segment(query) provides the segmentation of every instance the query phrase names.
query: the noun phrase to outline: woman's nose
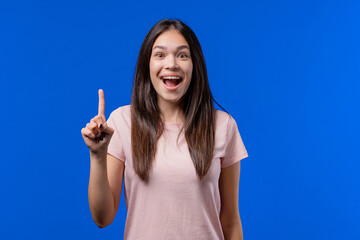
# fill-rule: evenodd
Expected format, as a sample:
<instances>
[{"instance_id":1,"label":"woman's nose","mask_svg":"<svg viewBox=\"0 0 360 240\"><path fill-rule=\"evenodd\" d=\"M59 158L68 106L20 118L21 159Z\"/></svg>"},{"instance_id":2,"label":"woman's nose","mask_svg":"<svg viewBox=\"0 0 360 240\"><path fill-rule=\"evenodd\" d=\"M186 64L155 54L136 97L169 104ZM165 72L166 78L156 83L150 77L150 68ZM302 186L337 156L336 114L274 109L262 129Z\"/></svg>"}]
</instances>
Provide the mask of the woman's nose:
<instances>
[{"instance_id":1,"label":"woman's nose","mask_svg":"<svg viewBox=\"0 0 360 240\"><path fill-rule=\"evenodd\" d=\"M166 66L167 69L176 69L178 67L177 64L176 59L175 57L170 55L170 56L167 57Z\"/></svg>"}]
</instances>

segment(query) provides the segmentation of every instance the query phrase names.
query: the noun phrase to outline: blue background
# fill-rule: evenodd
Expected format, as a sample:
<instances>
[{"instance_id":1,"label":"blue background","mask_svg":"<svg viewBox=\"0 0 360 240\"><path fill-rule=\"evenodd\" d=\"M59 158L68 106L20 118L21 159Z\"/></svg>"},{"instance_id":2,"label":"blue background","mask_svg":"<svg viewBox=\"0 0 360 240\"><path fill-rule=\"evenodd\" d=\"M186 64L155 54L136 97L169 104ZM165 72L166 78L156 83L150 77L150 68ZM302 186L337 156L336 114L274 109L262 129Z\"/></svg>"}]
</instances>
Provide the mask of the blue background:
<instances>
[{"instance_id":1,"label":"blue background","mask_svg":"<svg viewBox=\"0 0 360 240\"><path fill-rule=\"evenodd\" d=\"M250 157L242 161L241 170L239 204L245 239L249 240L268 239L360 239L360 167L359 114L360 38L360 2L339 0L317 1L275 1L253 0L212 2L206 1L23 1L2 0L0 4L0 77L2 86L0 98L3 108L1 112L0 211L0 237L4 239L27 239L31 237L38 239L122 239L126 213L124 199L122 195L119 211L113 224L104 229L98 229L92 221L87 200L87 191L89 172L89 152L83 141L80 131L97 112L98 97L97 90L101 87L105 92L107 117L116 108L129 103L136 59L142 42L149 29L159 20L165 18L178 18L190 26L198 36L206 59L211 87L215 98L237 121L241 135Z\"/></svg>"}]
</instances>

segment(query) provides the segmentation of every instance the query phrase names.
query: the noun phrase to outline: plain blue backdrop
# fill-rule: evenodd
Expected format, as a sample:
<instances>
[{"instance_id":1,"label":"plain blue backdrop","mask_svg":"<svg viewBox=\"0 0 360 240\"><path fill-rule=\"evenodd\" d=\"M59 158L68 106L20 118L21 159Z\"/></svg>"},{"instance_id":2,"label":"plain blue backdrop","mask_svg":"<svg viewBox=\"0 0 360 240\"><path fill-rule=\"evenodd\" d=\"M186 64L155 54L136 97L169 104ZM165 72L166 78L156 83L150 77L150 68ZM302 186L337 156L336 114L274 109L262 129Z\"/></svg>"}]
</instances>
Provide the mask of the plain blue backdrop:
<instances>
[{"instance_id":1,"label":"plain blue backdrop","mask_svg":"<svg viewBox=\"0 0 360 240\"><path fill-rule=\"evenodd\" d=\"M106 102L106 117L118 107L129 103L136 60L142 42L149 29L162 18L178 18L190 26L198 36L206 59L210 83L214 97L236 120L249 156L241 162L239 205L245 240L272 239L280 240L315 239L360 239L360 143L359 139L360 41L360 1L339 0L317 1L277 1L254 0L229 1L22 1L0 0L0 77L2 86L0 98L3 108L1 112L0 201L0 239L122 239L126 215L125 201L122 194L119 211L113 224L100 230L92 221L88 205L87 192L89 173L89 153L80 132L89 120L97 114L98 88L104 89Z\"/></svg>"}]
</instances>

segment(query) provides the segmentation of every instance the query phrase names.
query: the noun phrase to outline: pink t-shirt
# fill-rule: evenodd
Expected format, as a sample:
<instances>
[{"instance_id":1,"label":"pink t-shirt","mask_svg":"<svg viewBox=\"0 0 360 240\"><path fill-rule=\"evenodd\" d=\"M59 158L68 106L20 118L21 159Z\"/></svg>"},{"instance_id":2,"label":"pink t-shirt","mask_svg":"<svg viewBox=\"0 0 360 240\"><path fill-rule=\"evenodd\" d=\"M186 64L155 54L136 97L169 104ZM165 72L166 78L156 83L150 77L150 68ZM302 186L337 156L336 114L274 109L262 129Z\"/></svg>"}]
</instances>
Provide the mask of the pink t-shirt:
<instances>
[{"instance_id":1,"label":"pink t-shirt","mask_svg":"<svg viewBox=\"0 0 360 240\"><path fill-rule=\"evenodd\" d=\"M116 109L112 112L107 122L115 131L108 147L108 153L125 163L124 177L125 191L125 202L127 209L127 216L124 235L124 240L170 240L184 239L191 240L223 240L224 238L219 217L221 206L220 196L218 184L221 168L227 167L248 156L237 127L235 120L226 113L218 110L216 112L216 129L214 155L210 169L206 176L200 181L197 176L192 160L189 153L187 144L183 132L176 142L180 128L176 123L165 123L165 129L158 142L155 160L150 171L148 184L144 183L134 171L131 150L131 128L130 105Z\"/></svg>"}]
</instances>

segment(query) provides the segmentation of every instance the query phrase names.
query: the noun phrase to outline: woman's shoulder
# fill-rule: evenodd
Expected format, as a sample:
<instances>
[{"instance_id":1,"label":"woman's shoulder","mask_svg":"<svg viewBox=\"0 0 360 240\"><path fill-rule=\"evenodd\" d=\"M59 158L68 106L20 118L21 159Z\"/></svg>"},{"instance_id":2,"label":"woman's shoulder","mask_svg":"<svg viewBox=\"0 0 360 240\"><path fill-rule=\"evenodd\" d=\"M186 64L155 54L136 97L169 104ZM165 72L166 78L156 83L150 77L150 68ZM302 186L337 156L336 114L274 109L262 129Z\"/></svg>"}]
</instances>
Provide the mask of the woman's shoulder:
<instances>
[{"instance_id":1,"label":"woman's shoulder","mask_svg":"<svg viewBox=\"0 0 360 240\"><path fill-rule=\"evenodd\" d=\"M110 115L112 117L125 117L130 116L130 105L124 105L126 106L121 106L114 110L112 112Z\"/></svg>"},{"instance_id":2,"label":"woman's shoulder","mask_svg":"<svg viewBox=\"0 0 360 240\"><path fill-rule=\"evenodd\" d=\"M216 129L224 131L228 131L229 130L237 127L236 121L235 120L229 113L216 109L215 116L215 121Z\"/></svg>"},{"instance_id":3,"label":"woman's shoulder","mask_svg":"<svg viewBox=\"0 0 360 240\"><path fill-rule=\"evenodd\" d=\"M228 112L225 112L221 110L215 109L215 116L216 122L221 123L228 123L235 120L233 118Z\"/></svg>"},{"instance_id":4,"label":"woman's shoulder","mask_svg":"<svg viewBox=\"0 0 360 240\"><path fill-rule=\"evenodd\" d=\"M119 126L127 127L131 126L131 122L130 105L126 105L124 106L118 107L118 108L111 112L107 122L111 124L109 125L121 127Z\"/></svg>"}]
</instances>

